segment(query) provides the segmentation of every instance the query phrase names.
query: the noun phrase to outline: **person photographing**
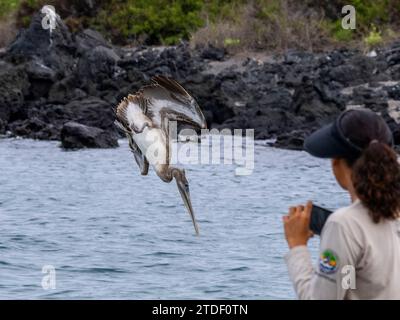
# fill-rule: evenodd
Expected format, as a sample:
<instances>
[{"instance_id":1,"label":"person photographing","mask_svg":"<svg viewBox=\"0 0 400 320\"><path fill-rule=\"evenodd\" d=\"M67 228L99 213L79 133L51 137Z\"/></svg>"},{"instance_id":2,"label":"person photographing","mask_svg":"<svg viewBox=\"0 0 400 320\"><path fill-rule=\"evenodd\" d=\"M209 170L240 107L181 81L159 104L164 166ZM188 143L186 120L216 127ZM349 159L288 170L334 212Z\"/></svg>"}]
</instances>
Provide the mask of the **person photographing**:
<instances>
[{"instance_id":1,"label":"person photographing","mask_svg":"<svg viewBox=\"0 0 400 320\"><path fill-rule=\"evenodd\" d=\"M312 208L312 203L308 202L305 206L290 207L288 215L283 217L284 231L290 250L285 259L298 299L400 299L400 166L393 145L393 137L391 131L383 119L372 111L362 109L345 111L331 124L316 131L305 140L304 150L316 157L331 159L332 171L339 185L349 193L351 204L332 213L327 220L322 230L318 265L314 271L307 243L312 234L309 227Z\"/></svg>"}]
</instances>

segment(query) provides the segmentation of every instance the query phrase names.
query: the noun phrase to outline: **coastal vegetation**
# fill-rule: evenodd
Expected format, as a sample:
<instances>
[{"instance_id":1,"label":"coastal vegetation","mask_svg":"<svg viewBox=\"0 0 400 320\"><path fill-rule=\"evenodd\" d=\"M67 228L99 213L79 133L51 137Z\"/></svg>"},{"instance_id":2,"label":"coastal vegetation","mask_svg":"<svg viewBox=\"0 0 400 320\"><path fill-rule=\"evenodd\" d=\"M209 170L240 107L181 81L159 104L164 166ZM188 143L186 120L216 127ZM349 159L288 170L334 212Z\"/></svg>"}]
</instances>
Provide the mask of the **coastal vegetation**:
<instances>
[{"instance_id":1,"label":"coastal vegetation","mask_svg":"<svg viewBox=\"0 0 400 320\"><path fill-rule=\"evenodd\" d=\"M0 28L1 34L0 45L5 45L14 37L18 28L28 26L33 15L45 4L52 4L73 32L89 27L98 30L108 39L117 45L172 45L188 39L194 46L208 44L218 47L224 47L230 50L284 50L291 48L310 50L320 50L337 45L372 47L378 46L394 39L399 29L400 17L400 0L307 0L303 1L287 0L254 0L250 1L238 0L72 0L0 0ZM356 10L356 30L344 30L341 25L342 14L341 9L346 4L352 4Z\"/></svg>"}]
</instances>

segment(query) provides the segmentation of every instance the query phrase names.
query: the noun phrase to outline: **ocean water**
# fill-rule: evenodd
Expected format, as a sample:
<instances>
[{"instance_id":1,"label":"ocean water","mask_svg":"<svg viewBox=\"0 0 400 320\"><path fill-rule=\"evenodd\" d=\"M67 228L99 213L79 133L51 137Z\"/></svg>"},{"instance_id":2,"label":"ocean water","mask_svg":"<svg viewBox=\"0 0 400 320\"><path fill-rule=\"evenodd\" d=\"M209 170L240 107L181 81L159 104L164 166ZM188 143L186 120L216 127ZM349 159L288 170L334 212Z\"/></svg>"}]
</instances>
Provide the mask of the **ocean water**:
<instances>
[{"instance_id":1,"label":"ocean water","mask_svg":"<svg viewBox=\"0 0 400 320\"><path fill-rule=\"evenodd\" d=\"M284 237L281 218L289 206L311 199L329 208L336 208L347 204L348 198L337 186L331 174L329 161L312 158L303 152L281 150L259 145L255 146L255 166L253 174L248 176L234 176L235 165L186 165L186 172L190 185L193 206L200 226L201 235L196 238L191 221L174 183L163 183L151 170L148 176L140 176L126 142L121 140L121 147L116 149L64 151L59 147L59 143L16 139L0 139L0 299L295 299L295 294L289 279L283 257L288 250ZM54 288L42 287L42 280L49 274L41 272L45 266L55 267ZM317 236L309 242L315 260L319 241Z\"/></svg>"}]
</instances>

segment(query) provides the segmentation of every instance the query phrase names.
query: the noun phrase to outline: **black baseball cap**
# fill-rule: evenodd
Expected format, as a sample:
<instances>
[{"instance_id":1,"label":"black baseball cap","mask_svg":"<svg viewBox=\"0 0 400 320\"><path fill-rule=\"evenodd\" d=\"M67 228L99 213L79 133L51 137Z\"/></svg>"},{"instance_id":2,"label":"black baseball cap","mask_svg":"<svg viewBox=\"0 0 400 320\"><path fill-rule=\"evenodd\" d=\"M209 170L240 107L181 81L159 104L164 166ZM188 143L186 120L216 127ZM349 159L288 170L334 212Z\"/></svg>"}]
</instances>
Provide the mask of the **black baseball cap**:
<instances>
[{"instance_id":1,"label":"black baseball cap","mask_svg":"<svg viewBox=\"0 0 400 320\"><path fill-rule=\"evenodd\" d=\"M366 147L374 140L393 146L393 136L390 129L382 117L370 110L366 109L351 109L343 112L338 116L334 122L316 131L306 138L304 144L304 150L314 156L322 158L345 158L350 159L358 158Z\"/></svg>"}]
</instances>

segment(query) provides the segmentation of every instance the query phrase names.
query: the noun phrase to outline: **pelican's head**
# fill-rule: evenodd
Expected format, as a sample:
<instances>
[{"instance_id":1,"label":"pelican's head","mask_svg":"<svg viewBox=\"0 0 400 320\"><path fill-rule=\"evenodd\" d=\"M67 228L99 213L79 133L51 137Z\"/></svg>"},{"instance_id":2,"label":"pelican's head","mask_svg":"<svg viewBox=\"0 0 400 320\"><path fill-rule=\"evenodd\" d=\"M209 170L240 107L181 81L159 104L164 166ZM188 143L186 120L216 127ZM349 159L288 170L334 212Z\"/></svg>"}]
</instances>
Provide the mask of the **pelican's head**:
<instances>
[{"instance_id":1,"label":"pelican's head","mask_svg":"<svg viewBox=\"0 0 400 320\"><path fill-rule=\"evenodd\" d=\"M185 174L185 172L182 168L182 170L174 168L172 174L176 181L178 189L180 193L184 203L190 215L195 229L196 235L199 235L199 230L195 217L191 202L189 187L189 184L187 180Z\"/></svg>"}]
</instances>

